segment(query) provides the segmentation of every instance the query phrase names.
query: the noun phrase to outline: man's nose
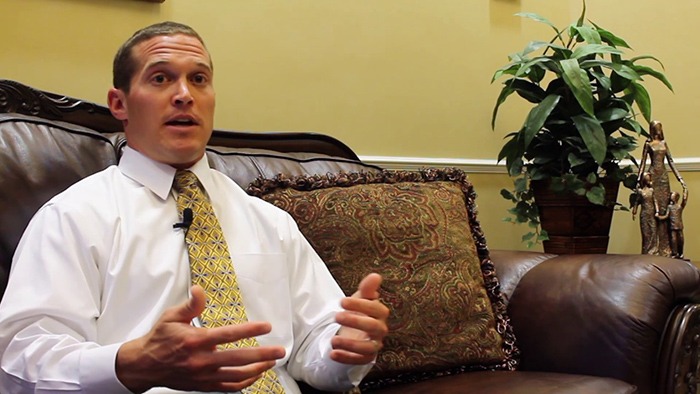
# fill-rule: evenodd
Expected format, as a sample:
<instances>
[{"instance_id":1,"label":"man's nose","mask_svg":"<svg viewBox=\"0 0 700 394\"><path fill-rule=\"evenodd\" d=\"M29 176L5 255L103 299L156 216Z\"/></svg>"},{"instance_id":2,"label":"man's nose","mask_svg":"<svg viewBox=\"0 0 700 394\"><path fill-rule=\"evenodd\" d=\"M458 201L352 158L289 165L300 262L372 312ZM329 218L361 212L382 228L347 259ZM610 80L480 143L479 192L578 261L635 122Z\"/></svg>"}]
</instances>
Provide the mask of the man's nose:
<instances>
[{"instance_id":1,"label":"man's nose","mask_svg":"<svg viewBox=\"0 0 700 394\"><path fill-rule=\"evenodd\" d=\"M190 104L193 100L193 98L190 91L190 87L187 81L179 81L176 86L176 90L173 96L173 105L183 105Z\"/></svg>"}]
</instances>

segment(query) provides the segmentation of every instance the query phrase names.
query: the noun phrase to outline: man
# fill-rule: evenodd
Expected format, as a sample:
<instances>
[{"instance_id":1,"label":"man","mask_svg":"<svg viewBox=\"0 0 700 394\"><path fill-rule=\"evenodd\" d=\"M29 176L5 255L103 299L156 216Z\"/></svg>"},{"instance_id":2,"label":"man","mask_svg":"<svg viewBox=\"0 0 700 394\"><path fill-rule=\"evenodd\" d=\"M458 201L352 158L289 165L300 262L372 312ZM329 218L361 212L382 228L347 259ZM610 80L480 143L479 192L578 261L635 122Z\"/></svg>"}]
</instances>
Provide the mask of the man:
<instances>
[{"instance_id":1,"label":"man","mask_svg":"<svg viewBox=\"0 0 700 394\"><path fill-rule=\"evenodd\" d=\"M123 122L128 144L120 163L77 183L47 203L33 218L14 256L10 281L0 308L0 346L3 350L0 375L0 391L4 394L41 392L108 393L189 391L256 392L263 376L288 393L299 393L295 378L324 390L346 390L357 384L370 368L387 332L388 309L377 300L381 276L368 274L352 297L344 296L318 256L301 235L289 215L268 204L248 196L226 176L209 168L204 151L213 127L215 99L212 62L201 37L189 27L167 21L138 31L120 49L114 61L114 86L108 93L109 107L115 117ZM201 327L208 296L203 287L191 284L190 261L184 235L190 229L171 225L182 220L177 201L182 192L171 190L177 170L186 170L196 175L219 222L235 272L248 321ZM256 337L256 346L237 348L227 344Z\"/></svg>"}]
</instances>

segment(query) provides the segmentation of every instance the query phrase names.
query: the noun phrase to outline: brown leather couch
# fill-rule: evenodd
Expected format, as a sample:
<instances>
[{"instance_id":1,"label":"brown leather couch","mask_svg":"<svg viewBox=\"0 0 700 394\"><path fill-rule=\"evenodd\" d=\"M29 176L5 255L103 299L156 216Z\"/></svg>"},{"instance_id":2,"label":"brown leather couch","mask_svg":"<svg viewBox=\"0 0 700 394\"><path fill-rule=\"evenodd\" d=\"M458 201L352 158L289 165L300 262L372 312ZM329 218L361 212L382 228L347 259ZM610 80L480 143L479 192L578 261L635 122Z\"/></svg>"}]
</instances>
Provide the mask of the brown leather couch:
<instances>
[{"instance_id":1,"label":"brown leather couch","mask_svg":"<svg viewBox=\"0 0 700 394\"><path fill-rule=\"evenodd\" d=\"M560 256L533 252L491 251L520 350L520 363L517 371L472 372L382 389L381 393L630 393L655 394L696 392L700 341L700 272L691 264L680 260L638 255L574 255ZM14 250L26 225L36 210L51 197L78 180L117 162L125 142L120 124L101 106L59 95L35 90L16 82L0 80L0 285L0 295L4 292ZM272 177L280 173L293 175L377 169L360 161L351 149L331 137L308 133L248 133L215 131L208 152L211 164L245 187L258 176Z\"/></svg>"}]
</instances>

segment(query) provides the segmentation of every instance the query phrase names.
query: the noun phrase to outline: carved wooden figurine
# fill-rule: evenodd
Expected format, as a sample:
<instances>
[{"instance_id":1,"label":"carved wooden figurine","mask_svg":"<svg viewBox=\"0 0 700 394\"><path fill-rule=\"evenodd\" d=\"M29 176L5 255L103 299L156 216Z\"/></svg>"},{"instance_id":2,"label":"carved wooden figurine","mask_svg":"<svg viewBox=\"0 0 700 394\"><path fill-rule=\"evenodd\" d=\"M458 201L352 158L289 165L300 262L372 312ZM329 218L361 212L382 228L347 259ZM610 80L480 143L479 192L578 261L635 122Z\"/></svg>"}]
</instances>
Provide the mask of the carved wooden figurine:
<instances>
[{"instance_id":1,"label":"carved wooden figurine","mask_svg":"<svg viewBox=\"0 0 700 394\"><path fill-rule=\"evenodd\" d=\"M643 185L642 180L647 169L647 159L649 159L648 173L650 177L650 183L653 187L653 197L656 205L663 210L658 212L660 217L668 217L667 209L671 204L671 190L669 178L666 166L669 167L683 188L683 196L687 196L688 190L684 181L674 163L668 146L664 138L662 123L654 120L650 125L650 137L644 144L637 181L639 191ZM656 231L652 233L651 231L642 229L643 246L642 253L672 257L676 257L671 245L671 235L670 220L661 220L655 216ZM645 245L656 244L656 248L645 248ZM682 227L681 229L681 246L682 250ZM681 205L685 206L685 197ZM642 220L642 214L640 214L640 223Z\"/></svg>"},{"instance_id":2,"label":"carved wooden figurine","mask_svg":"<svg viewBox=\"0 0 700 394\"><path fill-rule=\"evenodd\" d=\"M642 175L641 181L636 190L637 200L632 209L633 218L638 209L641 205L640 216L640 228L642 236L642 253L645 254L657 255L659 238L657 232L658 227L656 215L659 210L658 205L654 197L654 189L650 174L647 172Z\"/></svg>"},{"instance_id":3,"label":"carved wooden figurine","mask_svg":"<svg viewBox=\"0 0 700 394\"><path fill-rule=\"evenodd\" d=\"M679 202L680 194L675 191L671 193L670 202L666 210L666 214L662 215L658 211L655 216L660 220L668 220L669 224L670 244L672 252L672 257L684 259L683 253L684 243L682 213L687 202L688 196L687 190L684 190L682 202Z\"/></svg>"}]
</instances>

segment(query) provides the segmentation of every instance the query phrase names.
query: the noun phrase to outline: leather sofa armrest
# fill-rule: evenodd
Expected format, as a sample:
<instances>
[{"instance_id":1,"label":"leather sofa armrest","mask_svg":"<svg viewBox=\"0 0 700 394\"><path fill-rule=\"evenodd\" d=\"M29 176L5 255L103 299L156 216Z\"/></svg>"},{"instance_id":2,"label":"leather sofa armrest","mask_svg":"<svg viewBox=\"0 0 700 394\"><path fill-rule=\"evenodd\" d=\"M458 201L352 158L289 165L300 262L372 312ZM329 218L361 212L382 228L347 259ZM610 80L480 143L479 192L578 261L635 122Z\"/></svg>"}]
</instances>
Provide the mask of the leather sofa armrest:
<instances>
[{"instance_id":1,"label":"leather sofa armrest","mask_svg":"<svg viewBox=\"0 0 700 394\"><path fill-rule=\"evenodd\" d=\"M674 310L680 305L700 303L700 271L689 262L656 256L636 255L574 255L560 256L531 254L521 263L498 261L515 255L492 253L497 271L503 266L509 271L523 274L510 295L508 310L521 354L520 370L561 372L612 377L650 388L659 374L669 368L658 361L663 338L685 335L675 332L682 325L669 325Z\"/></svg>"},{"instance_id":2,"label":"leather sofa armrest","mask_svg":"<svg viewBox=\"0 0 700 394\"><path fill-rule=\"evenodd\" d=\"M491 250L489 253L491 259L494 264L497 276L499 280L500 288L507 301L509 300L518 283L528 271L542 262L557 256L557 255L538 252L507 250Z\"/></svg>"}]
</instances>

